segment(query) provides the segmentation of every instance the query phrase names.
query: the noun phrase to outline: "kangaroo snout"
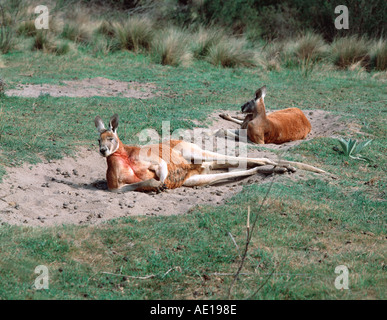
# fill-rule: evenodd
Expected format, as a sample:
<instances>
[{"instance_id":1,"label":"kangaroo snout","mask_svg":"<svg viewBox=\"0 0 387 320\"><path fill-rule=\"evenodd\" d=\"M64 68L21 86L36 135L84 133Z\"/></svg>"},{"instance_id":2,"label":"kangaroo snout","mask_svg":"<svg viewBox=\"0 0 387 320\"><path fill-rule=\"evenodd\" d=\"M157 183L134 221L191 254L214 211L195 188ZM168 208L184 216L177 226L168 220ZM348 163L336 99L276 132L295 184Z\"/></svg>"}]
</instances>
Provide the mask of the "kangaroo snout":
<instances>
[{"instance_id":1,"label":"kangaroo snout","mask_svg":"<svg viewBox=\"0 0 387 320\"><path fill-rule=\"evenodd\" d=\"M104 156L105 156L108 150L108 148L104 146L100 148L100 153Z\"/></svg>"}]
</instances>

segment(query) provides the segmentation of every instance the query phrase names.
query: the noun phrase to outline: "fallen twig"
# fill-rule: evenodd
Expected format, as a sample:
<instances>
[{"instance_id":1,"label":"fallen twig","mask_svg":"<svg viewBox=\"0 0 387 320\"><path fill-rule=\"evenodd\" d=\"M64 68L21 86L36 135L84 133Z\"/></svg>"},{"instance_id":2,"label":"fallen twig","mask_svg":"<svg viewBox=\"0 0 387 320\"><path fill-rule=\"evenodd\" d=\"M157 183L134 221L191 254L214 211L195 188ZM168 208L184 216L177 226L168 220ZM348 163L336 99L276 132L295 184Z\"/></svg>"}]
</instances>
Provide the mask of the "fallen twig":
<instances>
[{"instance_id":1,"label":"fallen twig","mask_svg":"<svg viewBox=\"0 0 387 320\"><path fill-rule=\"evenodd\" d=\"M102 274L108 274L108 275L124 277L128 278L144 280L156 277L157 275L158 274L154 274L143 276L134 276L128 275L118 274L107 272L102 272ZM181 267L177 266L169 269L162 275L162 279L163 278L170 272L177 269L181 270Z\"/></svg>"}]
</instances>

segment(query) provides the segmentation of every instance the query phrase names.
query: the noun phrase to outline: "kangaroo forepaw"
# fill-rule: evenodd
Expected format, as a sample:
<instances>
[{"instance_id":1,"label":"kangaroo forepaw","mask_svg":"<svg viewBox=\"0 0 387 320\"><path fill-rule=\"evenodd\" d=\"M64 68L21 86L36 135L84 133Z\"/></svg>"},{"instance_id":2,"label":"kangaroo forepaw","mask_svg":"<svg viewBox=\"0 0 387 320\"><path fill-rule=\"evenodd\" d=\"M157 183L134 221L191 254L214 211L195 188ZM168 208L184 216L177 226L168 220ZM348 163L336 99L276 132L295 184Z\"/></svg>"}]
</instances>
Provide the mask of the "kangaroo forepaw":
<instances>
[{"instance_id":1,"label":"kangaroo forepaw","mask_svg":"<svg viewBox=\"0 0 387 320\"><path fill-rule=\"evenodd\" d=\"M220 117L226 120L229 120L231 118L229 114L225 113L221 114L219 114Z\"/></svg>"},{"instance_id":2,"label":"kangaroo forepaw","mask_svg":"<svg viewBox=\"0 0 387 320\"><path fill-rule=\"evenodd\" d=\"M157 187L157 191L155 192L160 193L166 190L167 188L168 190L168 188L164 182L161 186Z\"/></svg>"}]
</instances>

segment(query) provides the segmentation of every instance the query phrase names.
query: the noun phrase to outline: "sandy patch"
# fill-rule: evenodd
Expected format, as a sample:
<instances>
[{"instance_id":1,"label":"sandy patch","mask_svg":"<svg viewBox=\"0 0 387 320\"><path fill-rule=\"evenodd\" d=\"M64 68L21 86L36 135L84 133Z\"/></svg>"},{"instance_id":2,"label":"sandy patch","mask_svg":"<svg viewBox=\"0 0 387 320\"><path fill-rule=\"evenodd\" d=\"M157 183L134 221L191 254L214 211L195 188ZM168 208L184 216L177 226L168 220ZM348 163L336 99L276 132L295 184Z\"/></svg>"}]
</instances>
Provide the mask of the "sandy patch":
<instances>
[{"instance_id":1,"label":"sandy patch","mask_svg":"<svg viewBox=\"0 0 387 320\"><path fill-rule=\"evenodd\" d=\"M81 149L76 158L69 157L56 161L44 162L34 166L28 165L18 168L8 168L6 177L0 187L0 221L12 224L39 226L45 226L67 224L81 224L85 223L94 224L120 217L143 215L164 215L183 214L198 205L217 205L222 204L235 194L241 191L244 184L259 183L271 181L270 177L259 174L239 180L214 186L191 188L184 187L159 193L151 193L131 192L119 194L108 192L105 179L106 165L106 160L100 156L96 145L94 149ZM313 129L308 139L321 136L331 136L344 129L345 125L339 122L337 117L320 110L309 110L305 112L312 124ZM211 117L215 120L209 130L215 130L221 128L239 128L236 124L226 121L218 117L218 113L214 113ZM249 148L248 155L252 157L266 157L277 161L277 155L269 151ZM299 170L295 173L281 175L276 179L300 179L313 174ZM284 147L284 151L301 142L295 141L278 146L274 145L265 145L265 147L276 149ZM203 141L209 140L208 136L204 135ZM215 152L223 149L214 147Z\"/></svg>"},{"instance_id":2,"label":"sandy patch","mask_svg":"<svg viewBox=\"0 0 387 320\"><path fill-rule=\"evenodd\" d=\"M85 149L78 153L76 158L69 157L61 160L41 163L33 166L28 165L18 168L8 168L8 173L0 187L0 221L20 225L39 225L43 226L67 224L97 223L119 217L139 215L164 215L183 214L195 206L207 204L214 205L222 204L233 195L242 190L242 185L246 183L257 183L267 179L265 175L258 175L227 184L208 187L189 188L185 187L172 190L167 190L158 194L154 192L147 193L133 192L119 194L108 192L105 179L106 165L106 160L100 156L96 147L94 151Z\"/></svg>"},{"instance_id":3,"label":"sandy patch","mask_svg":"<svg viewBox=\"0 0 387 320\"><path fill-rule=\"evenodd\" d=\"M9 96L30 97L38 97L47 94L54 97L60 97L64 96L71 97L90 97L97 96L110 97L117 96L131 98L144 99L151 98L158 95L155 85L150 83L126 82L97 77L98 78L93 78L80 80L62 81L63 84L59 85L41 84L19 84L16 89L7 90L5 94Z\"/></svg>"}]
</instances>

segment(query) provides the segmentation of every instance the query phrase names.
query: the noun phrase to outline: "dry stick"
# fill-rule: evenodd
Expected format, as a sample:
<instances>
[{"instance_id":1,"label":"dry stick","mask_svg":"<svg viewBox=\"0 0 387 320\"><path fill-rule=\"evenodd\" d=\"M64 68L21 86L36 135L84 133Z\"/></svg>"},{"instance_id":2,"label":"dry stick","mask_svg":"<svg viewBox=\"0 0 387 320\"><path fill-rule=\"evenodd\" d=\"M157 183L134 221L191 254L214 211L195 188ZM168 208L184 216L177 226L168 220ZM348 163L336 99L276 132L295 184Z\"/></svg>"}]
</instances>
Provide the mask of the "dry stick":
<instances>
[{"instance_id":1,"label":"dry stick","mask_svg":"<svg viewBox=\"0 0 387 320\"><path fill-rule=\"evenodd\" d=\"M251 295L247 298L250 299L258 293L266 284L274 273L275 269L274 267L272 271L269 275L262 285Z\"/></svg>"},{"instance_id":2,"label":"dry stick","mask_svg":"<svg viewBox=\"0 0 387 320\"><path fill-rule=\"evenodd\" d=\"M239 257L240 259L241 257L240 252L238 251L240 251L239 247L234 238L232 234L230 233L232 232L228 232L228 234L232 240L237 250Z\"/></svg>"},{"instance_id":3,"label":"dry stick","mask_svg":"<svg viewBox=\"0 0 387 320\"><path fill-rule=\"evenodd\" d=\"M244 250L241 261L239 265L238 269L234 276L233 280L229 288L227 296L227 299L230 299L232 289L236 281L239 276L244 265L244 263L246 259L249 246L251 239L252 233L250 233L250 223L248 222L247 230L248 232ZM263 199L253 222L251 230L254 230L256 224L258 219L258 215L267 199L273 185L275 175L273 175L273 178L265 195L264 199ZM250 214L250 207L248 207L248 218Z\"/></svg>"},{"instance_id":4,"label":"dry stick","mask_svg":"<svg viewBox=\"0 0 387 320\"><path fill-rule=\"evenodd\" d=\"M133 276L120 274L116 274L108 272L103 272L101 273L115 276L119 276L129 278L138 279L143 280L153 278L157 276L158 275L153 274L145 276ZM178 266L176 267L171 268L164 273L162 277L164 278L167 274L173 270L181 268Z\"/></svg>"},{"instance_id":5,"label":"dry stick","mask_svg":"<svg viewBox=\"0 0 387 320\"><path fill-rule=\"evenodd\" d=\"M102 272L102 274L108 274L108 275L124 277L129 278L140 279L142 280L152 278L156 276L156 275L153 274L145 276L132 276L120 274L116 274L108 272Z\"/></svg>"}]
</instances>

